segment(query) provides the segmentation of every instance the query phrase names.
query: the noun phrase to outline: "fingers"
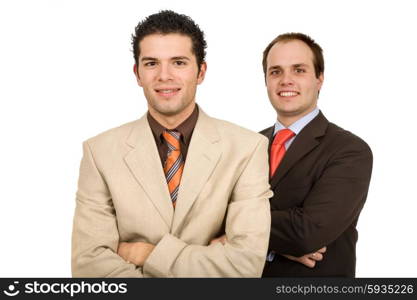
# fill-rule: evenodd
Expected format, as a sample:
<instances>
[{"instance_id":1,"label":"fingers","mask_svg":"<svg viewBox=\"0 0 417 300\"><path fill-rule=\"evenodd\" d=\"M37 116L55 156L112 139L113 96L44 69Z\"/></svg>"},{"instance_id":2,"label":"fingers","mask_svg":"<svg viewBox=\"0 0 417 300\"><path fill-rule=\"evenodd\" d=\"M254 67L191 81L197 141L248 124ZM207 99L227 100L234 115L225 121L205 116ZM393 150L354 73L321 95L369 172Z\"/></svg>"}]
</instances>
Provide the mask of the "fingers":
<instances>
[{"instance_id":1,"label":"fingers","mask_svg":"<svg viewBox=\"0 0 417 300\"><path fill-rule=\"evenodd\" d=\"M217 239L213 239L210 243L210 245L221 242L223 245L222 239L220 238L215 238Z\"/></svg>"},{"instance_id":2,"label":"fingers","mask_svg":"<svg viewBox=\"0 0 417 300\"><path fill-rule=\"evenodd\" d=\"M121 242L123 243L119 243L117 251L117 254L125 260L128 261L128 256L129 244L125 242Z\"/></svg>"},{"instance_id":3,"label":"fingers","mask_svg":"<svg viewBox=\"0 0 417 300\"><path fill-rule=\"evenodd\" d=\"M327 248L325 247L322 248L313 253L307 255L310 259L315 261L319 261L323 260L324 256L323 255L327 250Z\"/></svg>"},{"instance_id":4,"label":"fingers","mask_svg":"<svg viewBox=\"0 0 417 300\"><path fill-rule=\"evenodd\" d=\"M321 261L323 259L323 255L319 252L317 252L307 255L309 259L316 261Z\"/></svg>"},{"instance_id":5,"label":"fingers","mask_svg":"<svg viewBox=\"0 0 417 300\"><path fill-rule=\"evenodd\" d=\"M227 240L226 235L222 235L224 236L220 237L220 242L224 245L225 244Z\"/></svg>"},{"instance_id":6,"label":"fingers","mask_svg":"<svg viewBox=\"0 0 417 300\"><path fill-rule=\"evenodd\" d=\"M325 253L327 249L326 246L318 250L316 251L320 253Z\"/></svg>"},{"instance_id":7,"label":"fingers","mask_svg":"<svg viewBox=\"0 0 417 300\"><path fill-rule=\"evenodd\" d=\"M322 254L318 252L314 252L300 257L296 257L289 255L287 255L283 254L283 256L290 260L292 260L300 263L310 268L314 268L316 264L316 262L320 261L323 259L323 255Z\"/></svg>"},{"instance_id":8,"label":"fingers","mask_svg":"<svg viewBox=\"0 0 417 300\"><path fill-rule=\"evenodd\" d=\"M222 243L223 245L225 244L227 240L226 235L223 235L219 237L212 240L211 240L209 244L211 245L218 242Z\"/></svg>"},{"instance_id":9,"label":"fingers","mask_svg":"<svg viewBox=\"0 0 417 300\"><path fill-rule=\"evenodd\" d=\"M210 242L210 245L217 243L220 243L224 245L226 242L226 238L217 238L213 240Z\"/></svg>"},{"instance_id":10,"label":"fingers","mask_svg":"<svg viewBox=\"0 0 417 300\"><path fill-rule=\"evenodd\" d=\"M307 254L307 257L315 261L319 261L323 260L324 256L323 255L327 250L326 246L310 254Z\"/></svg>"},{"instance_id":11,"label":"fingers","mask_svg":"<svg viewBox=\"0 0 417 300\"><path fill-rule=\"evenodd\" d=\"M119 255L123 252L124 252L125 247L127 243L123 242L119 243L118 247L117 252Z\"/></svg>"},{"instance_id":12,"label":"fingers","mask_svg":"<svg viewBox=\"0 0 417 300\"><path fill-rule=\"evenodd\" d=\"M313 260L308 257L308 255L305 255L301 257L296 257L289 255L281 254L288 259L302 264L310 268L314 268L316 263L317 262Z\"/></svg>"},{"instance_id":13,"label":"fingers","mask_svg":"<svg viewBox=\"0 0 417 300\"><path fill-rule=\"evenodd\" d=\"M210 245L214 244L214 243L218 242L219 238L215 238L217 239L214 239L210 241Z\"/></svg>"},{"instance_id":14,"label":"fingers","mask_svg":"<svg viewBox=\"0 0 417 300\"><path fill-rule=\"evenodd\" d=\"M316 261L307 256L304 256L300 258L301 261L300 262L306 266L310 268L314 268L316 264Z\"/></svg>"},{"instance_id":15,"label":"fingers","mask_svg":"<svg viewBox=\"0 0 417 300\"><path fill-rule=\"evenodd\" d=\"M299 258L289 255L283 254L281 255L287 258L287 259L295 261L299 261Z\"/></svg>"},{"instance_id":16,"label":"fingers","mask_svg":"<svg viewBox=\"0 0 417 300\"><path fill-rule=\"evenodd\" d=\"M316 264L316 262L323 260L324 256L322 255L327 251L327 247L323 247L315 252L299 257L295 257L290 255L281 254L285 257L290 260L292 260L300 263L310 268L314 268Z\"/></svg>"}]
</instances>

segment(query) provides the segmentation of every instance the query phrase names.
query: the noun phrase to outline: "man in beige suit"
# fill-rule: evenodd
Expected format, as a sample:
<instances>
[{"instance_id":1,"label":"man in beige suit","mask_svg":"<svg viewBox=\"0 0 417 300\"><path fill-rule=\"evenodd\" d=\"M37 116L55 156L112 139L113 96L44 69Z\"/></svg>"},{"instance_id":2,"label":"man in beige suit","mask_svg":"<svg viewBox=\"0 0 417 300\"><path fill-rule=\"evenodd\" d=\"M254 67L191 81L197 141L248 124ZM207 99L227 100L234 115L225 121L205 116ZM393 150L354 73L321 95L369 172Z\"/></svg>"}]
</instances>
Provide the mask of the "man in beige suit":
<instances>
[{"instance_id":1,"label":"man in beige suit","mask_svg":"<svg viewBox=\"0 0 417 300\"><path fill-rule=\"evenodd\" d=\"M269 188L268 177L267 138L227 122L208 117L195 103L196 86L203 81L207 66L204 60L206 43L202 31L189 17L169 11L162 11L148 17L137 25L132 44L135 60L134 72L148 102L148 113L138 120L107 131L84 142L84 155L81 163L72 240L72 271L74 277L261 277L268 245L270 225L269 197L273 196Z\"/></svg>"}]
</instances>

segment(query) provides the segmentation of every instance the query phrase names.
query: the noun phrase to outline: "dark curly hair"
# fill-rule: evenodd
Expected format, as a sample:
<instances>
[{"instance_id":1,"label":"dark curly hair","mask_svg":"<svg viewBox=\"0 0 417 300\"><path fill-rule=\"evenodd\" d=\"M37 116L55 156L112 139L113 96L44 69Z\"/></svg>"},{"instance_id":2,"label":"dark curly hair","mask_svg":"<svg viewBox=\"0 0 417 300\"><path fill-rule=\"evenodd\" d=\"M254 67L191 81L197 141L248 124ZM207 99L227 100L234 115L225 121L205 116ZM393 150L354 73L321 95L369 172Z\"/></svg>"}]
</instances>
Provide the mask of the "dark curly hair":
<instances>
[{"instance_id":1,"label":"dark curly hair","mask_svg":"<svg viewBox=\"0 0 417 300\"><path fill-rule=\"evenodd\" d=\"M139 43L147 36L153 34L163 34L178 33L190 37L192 44L192 51L196 58L199 72L201 64L205 61L206 50L207 44L204 38L204 33L194 21L189 17L185 15L176 13L176 12L169 10L163 10L158 13L150 15L138 24L135 29L135 32L132 36L132 44L135 63L138 67L138 60L140 53Z\"/></svg>"}]
</instances>

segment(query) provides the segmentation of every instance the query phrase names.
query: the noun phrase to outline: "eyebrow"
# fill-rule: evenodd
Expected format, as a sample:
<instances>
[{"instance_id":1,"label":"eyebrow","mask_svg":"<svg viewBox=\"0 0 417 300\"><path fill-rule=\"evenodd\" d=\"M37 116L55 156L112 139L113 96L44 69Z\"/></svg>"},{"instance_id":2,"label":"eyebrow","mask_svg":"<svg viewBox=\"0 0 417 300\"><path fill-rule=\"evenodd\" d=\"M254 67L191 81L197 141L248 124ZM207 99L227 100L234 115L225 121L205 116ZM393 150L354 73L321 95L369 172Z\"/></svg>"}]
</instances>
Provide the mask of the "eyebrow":
<instances>
[{"instance_id":1,"label":"eyebrow","mask_svg":"<svg viewBox=\"0 0 417 300\"><path fill-rule=\"evenodd\" d=\"M191 59L185 56L176 56L171 58L169 59L172 60L188 60L188 61ZM152 57L146 57L146 56L141 58L141 61L156 61L159 59Z\"/></svg>"},{"instance_id":2,"label":"eyebrow","mask_svg":"<svg viewBox=\"0 0 417 300\"><path fill-rule=\"evenodd\" d=\"M172 57L171 60L189 60L191 59L185 56L175 56L177 57Z\"/></svg>"},{"instance_id":3,"label":"eyebrow","mask_svg":"<svg viewBox=\"0 0 417 300\"><path fill-rule=\"evenodd\" d=\"M300 67L309 67L309 65L302 63L299 63L291 65L291 67L295 68ZM282 69L283 68L279 65L275 65L270 67L267 69L270 70Z\"/></svg>"},{"instance_id":4,"label":"eyebrow","mask_svg":"<svg viewBox=\"0 0 417 300\"><path fill-rule=\"evenodd\" d=\"M281 69L281 66L277 65L273 66L272 66L268 68L268 70L272 70Z\"/></svg>"},{"instance_id":5,"label":"eyebrow","mask_svg":"<svg viewBox=\"0 0 417 300\"><path fill-rule=\"evenodd\" d=\"M158 58L150 57L143 57L142 56L141 61L156 61L157 59Z\"/></svg>"},{"instance_id":6,"label":"eyebrow","mask_svg":"<svg viewBox=\"0 0 417 300\"><path fill-rule=\"evenodd\" d=\"M300 64L295 64L291 66L293 67L309 67L309 65L302 63L298 63Z\"/></svg>"}]
</instances>

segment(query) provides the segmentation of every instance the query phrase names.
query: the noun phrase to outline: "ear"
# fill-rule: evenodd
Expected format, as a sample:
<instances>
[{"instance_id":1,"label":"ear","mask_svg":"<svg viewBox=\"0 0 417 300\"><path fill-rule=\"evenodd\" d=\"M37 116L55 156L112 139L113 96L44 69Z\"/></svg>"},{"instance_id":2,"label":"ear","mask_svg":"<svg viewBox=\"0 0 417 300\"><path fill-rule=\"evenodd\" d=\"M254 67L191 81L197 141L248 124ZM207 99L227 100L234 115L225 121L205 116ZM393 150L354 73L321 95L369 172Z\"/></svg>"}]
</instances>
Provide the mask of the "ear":
<instances>
[{"instance_id":1,"label":"ear","mask_svg":"<svg viewBox=\"0 0 417 300\"><path fill-rule=\"evenodd\" d=\"M138 84L138 85L142 87L141 81L139 75L138 68L136 64L134 64L133 69L134 75L135 73L136 80Z\"/></svg>"},{"instance_id":2,"label":"ear","mask_svg":"<svg viewBox=\"0 0 417 300\"><path fill-rule=\"evenodd\" d=\"M197 78L197 84L201 84L204 80L207 69L207 64L208 63L204 62L200 65L200 71Z\"/></svg>"},{"instance_id":3,"label":"ear","mask_svg":"<svg viewBox=\"0 0 417 300\"><path fill-rule=\"evenodd\" d=\"M317 79L318 83L318 90L320 91L323 84L324 79L324 75L322 72Z\"/></svg>"}]
</instances>

